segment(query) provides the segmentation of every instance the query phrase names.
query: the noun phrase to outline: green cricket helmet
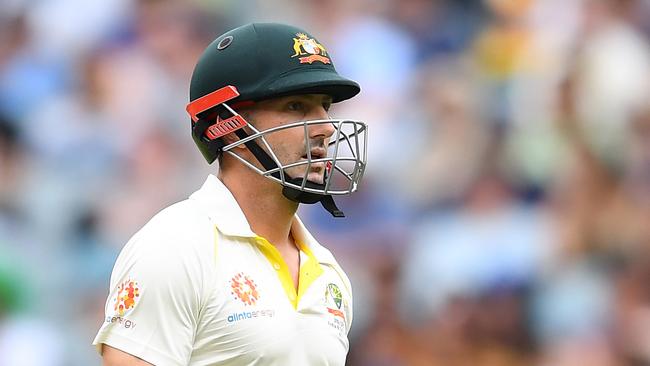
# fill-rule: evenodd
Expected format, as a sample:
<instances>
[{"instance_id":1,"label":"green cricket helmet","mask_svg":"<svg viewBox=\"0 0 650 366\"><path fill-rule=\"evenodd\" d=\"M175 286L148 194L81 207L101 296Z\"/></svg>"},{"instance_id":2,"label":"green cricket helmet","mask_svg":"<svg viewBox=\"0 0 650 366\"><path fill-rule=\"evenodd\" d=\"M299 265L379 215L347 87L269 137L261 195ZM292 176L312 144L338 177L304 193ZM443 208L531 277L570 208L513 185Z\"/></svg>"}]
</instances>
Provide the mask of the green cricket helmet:
<instances>
[{"instance_id":1,"label":"green cricket helmet","mask_svg":"<svg viewBox=\"0 0 650 366\"><path fill-rule=\"evenodd\" d=\"M305 30L288 25L273 23L253 23L229 31L215 39L202 54L194 70L190 85L190 102L186 108L192 119L192 137L206 160L211 164L221 153L228 153L258 173L283 185L285 196L297 202L308 203L322 202L335 216L343 214L333 204L332 195L348 194L355 191L365 169L367 128L364 122L353 120L335 119L303 121L295 121L271 130L259 131L236 112L237 107L252 104L265 99L302 94L325 94L331 96L334 103L351 98L361 91L358 83L338 75L327 49ZM305 135L305 147L307 159L297 162L281 163L264 137L270 133L289 128L303 128L306 132L308 127L317 124L333 124L336 132L330 142L327 156L312 156L309 138ZM307 179L307 174L314 163L325 163L327 167L323 181L313 182ZM262 169L233 152L233 148L243 144L247 147L263 167ZM290 176L285 170L302 165L306 167L304 176ZM233 132L240 140L227 146L222 137ZM266 146L266 152L258 143Z\"/></svg>"}]
</instances>

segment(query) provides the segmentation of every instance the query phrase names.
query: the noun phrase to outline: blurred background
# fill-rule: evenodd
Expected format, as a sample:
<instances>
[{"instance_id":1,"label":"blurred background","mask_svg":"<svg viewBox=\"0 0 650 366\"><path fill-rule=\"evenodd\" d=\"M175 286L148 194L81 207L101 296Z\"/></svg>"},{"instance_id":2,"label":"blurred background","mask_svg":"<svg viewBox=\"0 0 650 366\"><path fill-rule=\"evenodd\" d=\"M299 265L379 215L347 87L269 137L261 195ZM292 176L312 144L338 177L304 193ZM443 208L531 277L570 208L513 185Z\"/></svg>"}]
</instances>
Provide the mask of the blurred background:
<instances>
[{"instance_id":1,"label":"blurred background","mask_svg":"<svg viewBox=\"0 0 650 366\"><path fill-rule=\"evenodd\" d=\"M650 365L650 1L639 0L0 0L0 366L100 365L91 342L100 325L112 266L122 246L154 213L192 193L216 167L207 166L190 138L189 120L184 111L190 75L199 54L212 39L228 29L252 21L284 21L309 29L328 49L339 72L361 83L363 91L357 98L335 107L333 115L365 120L370 126L369 168L359 193L338 200L349 218L336 221L318 206L301 207L301 215L319 240L329 246L351 277L355 293L355 311L348 365L363 366L405 365L494 366L525 365Z\"/></svg>"}]
</instances>

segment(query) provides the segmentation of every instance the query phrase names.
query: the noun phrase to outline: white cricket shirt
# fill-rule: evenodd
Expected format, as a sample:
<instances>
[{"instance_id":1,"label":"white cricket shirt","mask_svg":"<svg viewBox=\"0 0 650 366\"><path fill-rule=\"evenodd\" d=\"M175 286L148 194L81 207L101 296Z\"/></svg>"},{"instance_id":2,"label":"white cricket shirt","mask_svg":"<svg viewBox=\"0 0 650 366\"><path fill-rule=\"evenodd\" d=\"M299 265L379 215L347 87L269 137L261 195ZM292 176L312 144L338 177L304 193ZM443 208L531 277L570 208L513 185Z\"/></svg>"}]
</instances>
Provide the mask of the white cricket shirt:
<instances>
[{"instance_id":1,"label":"white cricket shirt","mask_svg":"<svg viewBox=\"0 0 650 366\"><path fill-rule=\"evenodd\" d=\"M104 343L156 365L344 365L349 345L347 337L352 319L352 296L349 280L330 252L319 244L307 231L296 215L290 231L300 249L301 261L298 292L294 287L287 265L276 248L265 239L252 232L246 218L228 189L215 176L210 175L204 185L188 199L164 209L131 238L118 257L110 281L110 292L105 309L105 320L93 343L100 349Z\"/></svg>"}]
</instances>

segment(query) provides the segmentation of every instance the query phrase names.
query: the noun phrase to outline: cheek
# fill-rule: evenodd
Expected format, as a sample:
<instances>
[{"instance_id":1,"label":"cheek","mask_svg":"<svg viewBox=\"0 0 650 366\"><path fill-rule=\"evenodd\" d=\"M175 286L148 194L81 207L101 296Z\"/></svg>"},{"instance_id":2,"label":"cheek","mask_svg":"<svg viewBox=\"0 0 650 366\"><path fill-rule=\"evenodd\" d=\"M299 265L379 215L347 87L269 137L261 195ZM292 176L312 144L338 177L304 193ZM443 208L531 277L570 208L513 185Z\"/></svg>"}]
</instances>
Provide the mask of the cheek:
<instances>
[{"instance_id":1,"label":"cheek","mask_svg":"<svg viewBox=\"0 0 650 366\"><path fill-rule=\"evenodd\" d=\"M266 139L273 149L275 153L279 158L282 157L295 160L300 157L305 153L304 134L299 128L280 131L267 135Z\"/></svg>"}]
</instances>

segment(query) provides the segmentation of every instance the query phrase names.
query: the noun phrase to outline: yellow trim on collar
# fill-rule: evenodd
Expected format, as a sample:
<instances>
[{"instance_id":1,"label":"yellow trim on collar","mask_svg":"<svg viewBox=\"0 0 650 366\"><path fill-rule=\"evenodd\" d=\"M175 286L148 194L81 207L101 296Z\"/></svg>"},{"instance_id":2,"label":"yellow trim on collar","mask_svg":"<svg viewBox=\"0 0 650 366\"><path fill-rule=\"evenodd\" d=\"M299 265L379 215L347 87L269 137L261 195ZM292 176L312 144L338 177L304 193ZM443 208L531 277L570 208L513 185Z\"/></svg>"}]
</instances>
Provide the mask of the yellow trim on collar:
<instances>
[{"instance_id":1,"label":"yellow trim on collar","mask_svg":"<svg viewBox=\"0 0 650 366\"><path fill-rule=\"evenodd\" d=\"M296 309L301 298L306 292L309 287L323 272L321 265L308 247L296 239L296 243L299 249L306 254L308 258L306 262L300 266L299 275L299 282L298 291L296 291L291 275L285 260L275 246L262 237L256 235L255 241L258 245L262 253L267 259L272 267L276 270L279 279L291 304Z\"/></svg>"},{"instance_id":2,"label":"yellow trim on collar","mask_svg":"<svg viewBox=\"0 0 650 366\"><path fill-rule=\"evenodd\" d=\"M298 297L296 305L311 285L324 271L318 260L314 255L309 246L296 239L294 239L300 250L306 254L308 258L306 262L300 266L299 279Z\"/></svg>"}]
</instances>

